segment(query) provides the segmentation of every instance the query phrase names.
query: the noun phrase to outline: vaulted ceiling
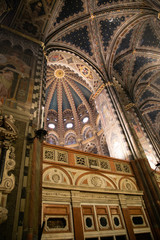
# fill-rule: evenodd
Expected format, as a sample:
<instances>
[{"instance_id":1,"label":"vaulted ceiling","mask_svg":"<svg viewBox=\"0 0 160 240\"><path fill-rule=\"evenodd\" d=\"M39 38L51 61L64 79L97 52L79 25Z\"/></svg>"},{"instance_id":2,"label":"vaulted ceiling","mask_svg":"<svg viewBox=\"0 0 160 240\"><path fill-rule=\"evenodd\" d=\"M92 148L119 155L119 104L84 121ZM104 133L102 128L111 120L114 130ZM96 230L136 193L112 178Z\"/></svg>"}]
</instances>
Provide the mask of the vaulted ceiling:
<instances>
[{"instance_id":1,"label":"vaulted ceiling","mask_svg":"<svg viewBox=\"0 0 160 240\"><path fill-rule=\"evenodd\" d=\"M8 7L8 11L1 14L1 23L8 26L13 29L45 43L45 48L48 56L55 51L61 51L68 52L75 55L97 72L102 80L102 82L95 85L94 89L91 89L80 76L75 73L71 63L61 65L56 63L48 64L47 83L47 103L48 109L53 109L58 112L58 105L55 107L57 88L60 84L58 73L63 73L67 77L61 85L63 96L62 110L77 108L81 101L80 92L88 102L91 95L103 82L112 81L113 76L115 77L127 93L129 97L141 112L144 119L148 124L157 138L160 139L160 20L157 15L160 11L160 4L159 0L40 0L20 1L3 1ZM72 100L69 96L74 97L74 105L70 103ZM55 91L49 89L54 86ZM74 90L80 88L79 92ZM68 94L65 89L68 89Z\"/></svg>"}]
</instances>

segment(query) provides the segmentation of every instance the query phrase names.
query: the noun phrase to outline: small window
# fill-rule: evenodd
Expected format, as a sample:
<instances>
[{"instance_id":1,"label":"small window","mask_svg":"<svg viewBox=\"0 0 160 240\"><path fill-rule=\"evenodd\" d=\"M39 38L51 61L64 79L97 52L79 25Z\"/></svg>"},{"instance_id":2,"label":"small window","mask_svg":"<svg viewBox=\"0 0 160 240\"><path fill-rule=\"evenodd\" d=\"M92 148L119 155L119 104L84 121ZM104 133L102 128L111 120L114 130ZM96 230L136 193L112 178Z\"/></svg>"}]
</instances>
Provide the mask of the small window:
<instances>
[{"instance_id":1,"label":"small window","mask_svg":"<svg viewBox=\"0 0 160 240\"><path fill-rule=\"evenodd\" d=\"M121 236L116 236L116 240L126 240L126 236L124 235L119 235Z\"/></svg>"},{"instance_id":2,"label":"small window","mask_svg":"<svg viewBox=\"0 0 160 240\"><path fill-rule=\"evenodd\" d=\"M151 234L149 233L142 233L138 234L135 234L136 238L136 240L145 240L143 239L148 240L152 240Z\"/></svg>"},{"instance_id":3,"label":"small window","mask_svg":"<svg viewBox=\"0 0 160 240\"><path fill-rule=\"evenodd\" d=\"M102 227L106 227L107 225L107 219L105 217L101 217L100 220L100 224Z\"/></svg>"},{"instance_id":4,"label":"small window","mask_svg":"<svg viewBox=\"0 0 160 240\"><path fill-rule=\"evenodd\" d=\"M120 224L118 217L114 217L114 224L117 226L121 225Z\"/></svg>"},{"instance_id":5,"label":"small window","mask_svg":"<svg viewBox=\"0 0 160 240\"><path fill-rule=\"evenodd\" d=\"M93 224L92 221L92 219L88 217L86 219L86 226L89 228L91 228Z\"/></svg>"},{"instance_id":6,"label":"small window","mask_svg":"<svg viewBox=\"0 0 160 240\"><path fill-rule=\"evenodd\" d=\"M51 123L49 123L48 126L50 129L55 129L55 124Z\"/></svg>"},{"instance_id":7,"label":"small window","mask_svg":"<svg viewBox=\"0 0 160 240\"><path fill-rule=\"evenodd\" d=\"M104 240L113 240L113 237L109 236L111 237L102 237L99 239Z\"/></svg>"},{"instance_id":8,"label":"small window","mask_svg":"<svg viewBox=\"0 0 160 240\"><path fill-rule=\"evenodd\" d=\"M67 123L66 126L68 129L72 128L73 127L73 123Z\"/></svg>"},{"instance_id":9,"label":"small window","mask_svg":"<svg viewBox=\"0 0 160 240\"><path fill-rule=\"evenodd\" d=\"M47 220L47 224L48 228L57 229L58 228L62 228L62 229L66 227L66 219L62 218L50 218Z\"/></svg>"},{"instance_id":10,"label":"small window","mask_svg":"<svg viewBox=\"0 0 160 240\"><path fill-rule=\"evenodd\" d=\"M92 215L86 215L84 216L85 230L87 231L90 230L88 231L93 230L95 229L93 217Z\"/></svg>"},{"instance_id":11,"label":"small window","mask_svg":"<svg viewBox=\"0 0 160 240\"><path fill-rule=\"evenodd\" d=\"M87 123L89 119L88 117L84 117L83 119L83 123Z\"/></svg>"},{"instance_id":12,"label":"small window","mask_svg":"<svg viewBox=\"0 0 160 240\"><path fill-rule=\"evenodd\" d=\"M98 240L98 238L92 238L94 237L90 238L85 238L85 240Z\"/></svg>"},{"instance_id":13,"label":"small window","mask_svg":"<svg viewBox=\"0 0 160 240\"><path fill-rule=\"evenodd\" d=\"M136 216L132 217L133 224L136 225L143 225L144 223L143 218L140 216Z\"/></svg>"}]
</instances>

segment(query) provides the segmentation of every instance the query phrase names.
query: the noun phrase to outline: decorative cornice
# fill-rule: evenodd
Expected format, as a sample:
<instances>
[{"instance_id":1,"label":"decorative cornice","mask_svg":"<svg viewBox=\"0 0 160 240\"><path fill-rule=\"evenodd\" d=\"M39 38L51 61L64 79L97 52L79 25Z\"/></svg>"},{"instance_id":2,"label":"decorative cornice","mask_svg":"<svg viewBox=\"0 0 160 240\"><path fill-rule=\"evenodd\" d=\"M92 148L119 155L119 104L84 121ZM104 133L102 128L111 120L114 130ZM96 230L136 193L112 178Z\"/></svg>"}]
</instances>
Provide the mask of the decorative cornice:
<instances>
[{"instance_id":1,"label":"decorative cornice","mask_svg":"<svg viewBox=\"0 0 160 240\"><path fill-rule=\"evenodd\" d=\"M46 59L47 59L47 54L45 48L46 47L44 43L45 42L43 42L39 40L37 40L37 39L22 33L16 30L4 25L0 24L0 30L1 28L6 30L12 33L24 38L37 44L41 46L43 50L43 53Z\"/></svg>"},{"instance_id":2,"label":"decorative cornice","mask_svg":"<svg viewBox=\"0 0 160 240\"><path fill-rule=\"evenodd\" d=\"M36 39L32 37L22 33L16 30L4 25L0 24L0 28L5 29L10 32L14 33L15 34L31 41L40 45L41 45L42 48L44 48L44 43L43 42Z\"/></svg>"},{"instance_id":3,"label":"decorative cornice","mask_svg":"<svg viewBox=\"0 0 160 240\"><path fill-rule=\"evenodd\" d=\"M127 111L133 107L135 107L135 104L134 103L130 103L124 106L124 107L126 111Z\"/></svg>"}]
</instances>

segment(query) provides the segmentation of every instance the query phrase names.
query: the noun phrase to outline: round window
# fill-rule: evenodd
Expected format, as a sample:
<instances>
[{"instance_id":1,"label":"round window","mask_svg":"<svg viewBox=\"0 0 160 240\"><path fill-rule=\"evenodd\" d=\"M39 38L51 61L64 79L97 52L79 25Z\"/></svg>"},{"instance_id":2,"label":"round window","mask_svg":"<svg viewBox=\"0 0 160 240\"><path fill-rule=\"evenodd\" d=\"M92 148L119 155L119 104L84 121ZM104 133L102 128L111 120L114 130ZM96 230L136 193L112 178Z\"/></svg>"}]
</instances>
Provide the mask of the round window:
<instances>
[{"instance_id":1,"label":"round window","mask_svg":"<svg viewBox=\"0 0 160 240\"><path fill-rule=\"evenodd\" d=\"M102 227L106 227L107 225L107 219L105 217L101 217L100 220L100 224Z\"/></svg>"},{"instance_id":2,"label":"round window","mask_svg":"<svg viewBox=\"0 0 160 240\"><path fill-rule=\"evenodd\" d=\"M73 123L67 123L66 126L68 129L72 128L73 127Z\"/></svg>"},{"instance_id":3,"label":"round window","mask_svg":"<svg viewBox=\"0 0 160 240\"><path fill-rule=\"evenodd\" d=\"M83 119L83 123L87 123L89 119L88 117L84 117Z\"/></svg>"},{"instance_id":4,"label":"round window","mask_svg":"<svg viewBox=\"0 0 160 240\"><path fill-rule=\"evenodd\" d=\"M114 217L114 223L117 227L118 226L120 225L119 218L118 217Z\"/></svg>"},{"instance_id":5,"label":"round window","mask_svg":"<svg viewBox=\"0 0 160 240\"><path fill-rule=\"evenodd\" d=\"M93 227L92 226L92 219L88 217L86 219L86 226L89 228Z\"/></svg>"},{"instance_id":6,"label":"round window","mask_svg":"<svg viewBox=\"0 0 160 240\"><path fill-rule=\"evenodd\" d=\"M48 126L49 128L54 129L55 128L55 124L51 123L49 123Z\"/></svg>"}]
</instances>

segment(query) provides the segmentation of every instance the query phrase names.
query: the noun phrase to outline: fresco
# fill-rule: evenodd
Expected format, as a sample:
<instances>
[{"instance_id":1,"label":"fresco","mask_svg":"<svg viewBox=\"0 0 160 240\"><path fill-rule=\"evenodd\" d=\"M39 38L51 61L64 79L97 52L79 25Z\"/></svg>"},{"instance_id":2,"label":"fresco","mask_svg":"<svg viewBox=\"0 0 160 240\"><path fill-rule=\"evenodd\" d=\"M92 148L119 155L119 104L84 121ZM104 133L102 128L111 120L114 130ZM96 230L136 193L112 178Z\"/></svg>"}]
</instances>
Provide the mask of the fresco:
<instances>
[{"instance_id":1,"label":"fresco","mask_svg":"<svg viewBox=\"0 0 160 240\"><path fill-rule=\"evenodd\" d=\"M122 129L118 120L112 104L110 98L105 89L101 92L101 93L96 99L96 105L97 109L99 112L102 124L102 128L104 129L104 133L108 147L109 151L111 157L113 157L121 159L130 159L131 157L131 151L130 153L126 140L125 142L125 137L123 133L122 134Z\"/></svg>"},{"instance_id":2,"label":"fresco","mask_svg":"<svg viewBox=\"0 0 160 240\"><path fill-rule=\"evenodd\" d=\"M90 70L87 66L83 65L77 64L77 69L78 67L79 71L81 74L83 76L90 79L94 79L93 78L92 74Z\"/></svg>"},{"instance_id":3,"label":"fresco","mask_svg":"<svg viewBox=\"0 0 160 240\"><path fill-rule=\"evenodd\" d=\"M27 58L26 57L22 52L20 57L20 51L14 50L11 48L10 54L6 53L7 54L3 53L3 48L1 48L0 55L0 107L5 106L6 106L23 110L27 105L31 104L32 93L33 89L33 78L31 81L31 67L22 60ZM5 50L5 45L4 48ZM25 103L26 105L23 104Z\"/></svg>"},{"instance_id":4,"label":"fresco","mask_svg":"<svg viewBox=\"0 0 160 240\"><path fill-rule=\"evenodd\" d=\"M53 62L63 60L64 59L62 55L60 54L54 54L50 55L48 59L49 59L49 61Z\"/></svg>"},{"instance_id":5,"label":"fresco","mask_svg":"<svg viewBox=\"0 0 160 240\"><path fill-rule=\"evenodd\" d=\"M36 1L30 4L30 6L32 11L32 15L35 17L38 17L44 15L45 13L42 1Z\"/></svg>"},{"instance_id":6,"label":"fresco","mask_svg":"<svg viewBox=\"0 0 160 240\"><path fill-rule=\"evenodd\" d=\"M134 129L137 136L138 137L143 149L146 156L151 167L151 168L155 169L155 165L158 161L158 159L154 150L153 149L152 145L151 144L147 138L145 132L143 130L137 117L136 117L134 112L133 109L131 109L127 112L129 113L130 121L132 125L133 129Z\"/></svg>"}]
</instances>

